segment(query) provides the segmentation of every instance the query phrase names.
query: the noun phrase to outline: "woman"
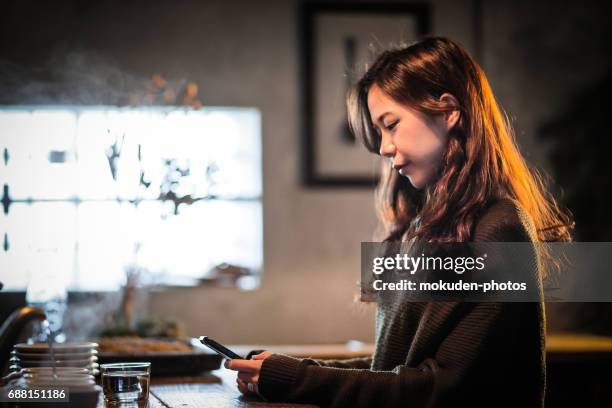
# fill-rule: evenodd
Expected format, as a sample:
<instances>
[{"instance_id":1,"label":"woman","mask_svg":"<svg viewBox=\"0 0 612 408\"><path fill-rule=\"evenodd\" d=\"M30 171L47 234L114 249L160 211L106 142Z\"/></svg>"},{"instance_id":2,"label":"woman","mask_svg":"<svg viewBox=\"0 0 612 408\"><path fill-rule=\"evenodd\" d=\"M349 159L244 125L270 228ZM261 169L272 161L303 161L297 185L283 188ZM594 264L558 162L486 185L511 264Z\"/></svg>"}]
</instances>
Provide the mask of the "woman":
<instances>
[{"instance_id":1,"label":"woman","mask_svg":"<svg viewBox=\"0 0 612 408\"><path fill-rule=\"evenodd\" d=\"M461 46L445 37L430 37L405 48L383 52L355 87L348 99L349 119L352 130L371 152L387 157L390 163L382 177L377 196L380 216L386 228L388 241L419 239L431 243L482 241L498 242L570 240L570 217L561 211L536 173L530 171L515 144L510 126L496 102L484 72ZM340 360L299 359L269 352L252 351L249 360L226 361L226 368L238 371L237 384L242 393L254 392L271 401L291 401L338 407L394 406L437 407L454 405L479 406L541 407L545 401L545 319L542 301L521 303L479 302L425 302L394 305L377 304L375 353L371 358ZM545 271L538 266L536 272L540 280Z\"/></svg>"}]
</instances>

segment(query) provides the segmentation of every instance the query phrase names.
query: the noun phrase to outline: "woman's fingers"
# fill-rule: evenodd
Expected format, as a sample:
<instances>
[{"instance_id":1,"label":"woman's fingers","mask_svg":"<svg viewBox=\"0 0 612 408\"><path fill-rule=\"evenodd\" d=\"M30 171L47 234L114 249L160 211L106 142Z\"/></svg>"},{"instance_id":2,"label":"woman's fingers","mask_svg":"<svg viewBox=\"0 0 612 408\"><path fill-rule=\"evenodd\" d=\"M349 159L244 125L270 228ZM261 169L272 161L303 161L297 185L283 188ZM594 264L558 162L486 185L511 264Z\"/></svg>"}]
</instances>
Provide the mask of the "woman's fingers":
<instances>
[{"instance_id":1,"label":"woman's fingers","mask_svg":"<svg viewBox=\"0 0 612 408\"><path fill-rule=\"evenodd\" d=\"M241 379L242 380L247 383L249 382L256 383L258 382L258 375L254 375L250 373L240 372L238 372L237 378Z\"/></svg>"},{"instance_id":2,"label":"woman's fingers","mask_svg":"<svg viewBox=\"0 0 612 408\"><path fill-rule=\"evenodd\" d=\"M237 382L239 391L243 394L249 394L253 393L257 394L258 392L258 388L256 384L254 384L253 392L251 392L248 388L248 383L239 378L237 378Z\"/></svg>"},{"instance_id":3,"label":"woman's fingers","mask_svg":"<svg viewBox=\"0 0 612 408\"><path fill-rule=\"evenodd\" d=\"M273 354L273 353L268 351L264 351L264 352L252 356L251 359L254 360L263 360Z\"/></svg>"},{"instance_id":4,"label":"woman's fingers","mask_svg":"<svg viewBox=\"0 0 612 408\"><path fill-rule=\"evenodd\" d=\"M225 360L224 366L228 369L238 371L236 381L240 392L244 394L251 393L258 394L258 384L259 374L263 361L261 360L251 360L233 359L231 360ZM260 357L266 358L268 356L261 353Z\"/></svg>"},{"instance_id":5,"label":"woman's fingers","mask_svg":"<svg viewBox=\"0 0 612 408\"><path fill-rule=\"evenodd\" d=\"M248 389L247 383L246 383L242 380L238 378L237 379L237 385L239 390L242 394L246 394L249 392Z\"/></svg>"},{"instance_id":6,"label":"woman's fingers","mask_svg":"<svg viewBox=\"0 0 612 408\"><path fill-rule=\"evenodd\" d=\"M260 361L249 360L235 359L230 360L226 360L224 364L225 368L236 371L255 373L259 372L262 362Z\"/></svg>"},{"instance_id":7,"label":"woman's fingers","mask_svg":"<svg viewBox=\"0 0 612 408\"><path fill-rule=\"evenodd\" d=\"M251 382L252 376L250 373L238 372L237 377L238 378L247 383L250 382Z\"/></svg>"}]
</instances>

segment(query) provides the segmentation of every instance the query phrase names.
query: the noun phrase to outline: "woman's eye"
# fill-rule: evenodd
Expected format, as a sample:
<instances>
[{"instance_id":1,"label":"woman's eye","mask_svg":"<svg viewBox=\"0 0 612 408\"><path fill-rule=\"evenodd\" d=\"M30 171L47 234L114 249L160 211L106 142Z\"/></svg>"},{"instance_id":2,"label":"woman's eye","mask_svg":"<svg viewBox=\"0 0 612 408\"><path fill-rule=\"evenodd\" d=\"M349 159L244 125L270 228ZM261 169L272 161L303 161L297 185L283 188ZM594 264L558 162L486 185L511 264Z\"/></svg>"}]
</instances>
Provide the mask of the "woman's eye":
<instances>
[{"instance_id":1,"label":"woman's eye","mask_svg":"<svg viewBox=\"0 0 612 408\"><path fill-rule=\"evenodd\" d=\"M387 126L386 127L387 130L391 130L395 128L399 121L396 121L392 123Z\"/></svg>"}]
</instances>

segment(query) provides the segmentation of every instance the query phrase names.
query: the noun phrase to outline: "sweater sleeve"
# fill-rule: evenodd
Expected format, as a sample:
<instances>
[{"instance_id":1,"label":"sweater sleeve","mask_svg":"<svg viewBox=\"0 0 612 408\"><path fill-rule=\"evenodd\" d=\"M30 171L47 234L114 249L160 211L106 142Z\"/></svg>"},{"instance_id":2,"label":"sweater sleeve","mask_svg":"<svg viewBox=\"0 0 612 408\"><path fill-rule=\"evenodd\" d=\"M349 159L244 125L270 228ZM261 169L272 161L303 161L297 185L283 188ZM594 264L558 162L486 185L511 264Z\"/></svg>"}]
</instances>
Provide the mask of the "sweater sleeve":
<instances>
[{"instance_id":1,"label":"sweater sleeve","mask_svg":"<svg viewBox=\"0 0 612 408\"><path fill-rule=\"evenodd\" d=\"M365 357L361 358L339 359L334 359L312 360L320 366L340 368L355 369L370 369L372 362L372 357Z\"/></svg>"},{"instance_id":2,"label":"sweater sleeve","mask_svg":"<svg viewBox=\"0 0 612 408\"><path fill-rule=\"evenodd\" d=\"M469 383L469 372L475 368L489 362L491 358L489 350L496 349L496 339L504 338L500 334L516 329L516 316L522 314L512 306L524 307L530 304L475 303L466 305L467 312L454 329L441 343L434 356L424 360L416 367L400 365L389 371L374 371L366 369L347 369L321 366L311 359L299 359L275 353L263 361L259 381L259 392L270 401L300 402L329 407L362 407L375 406L396 407L409 405L413 407L447 406L449 402L458 398L458 392L467 393L473 403L479 398L477 390L460 386ZM491 376L506 375L501 371L490 371Z\"/></svg>"},{"instance_id":3,"label":"sweater sleeve","mask_svg":"<svg viewBox=\"0 0 612 408\"><path fill-rule=\"evenodd\" d=\"M310 359L313 363L320 366L342 368L370 369L372 362L372 357L359 357L361 358L339 359ZM268 350L251 350L246 357L246 359L250 359L254 355Z\"/></svg>"},{"instance_id":4,"label":"sweater sleeve","mask_svg":"<svg viewBox=\"0 0 612 408\"><path fill-rule=\"evenodd\" d=\"M356 358L336 359L308 359L313 362L313 363L322 367L350 368L360 368L369 369L372 365L372 357L354 357ZM262 353L269 350L252 350L247 354L246 359L249 360L256 354Z\"/></svg>"}]
</instances>

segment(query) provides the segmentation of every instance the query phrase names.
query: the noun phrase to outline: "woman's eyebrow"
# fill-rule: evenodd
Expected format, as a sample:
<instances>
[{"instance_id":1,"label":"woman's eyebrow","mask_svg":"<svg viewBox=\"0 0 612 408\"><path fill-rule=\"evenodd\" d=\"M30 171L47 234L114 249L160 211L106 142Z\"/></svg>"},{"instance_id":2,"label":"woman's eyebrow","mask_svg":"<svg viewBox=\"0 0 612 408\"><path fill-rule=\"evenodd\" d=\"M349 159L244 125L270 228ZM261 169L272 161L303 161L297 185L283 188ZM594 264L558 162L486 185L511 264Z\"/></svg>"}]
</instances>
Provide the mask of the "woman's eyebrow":
<instances>
[{"instance_id":1,"label":"woman's eyebrow","mask_svg":"<svg viewBox=\"0 0 612 408\"><path fill-rule=\"evenodd\" d=\"M390 114L390 112L385 112L379 116L378 119L378 123L383 123L382 121L384 117L388 114Z\"/></svg>"}]
</instances>

